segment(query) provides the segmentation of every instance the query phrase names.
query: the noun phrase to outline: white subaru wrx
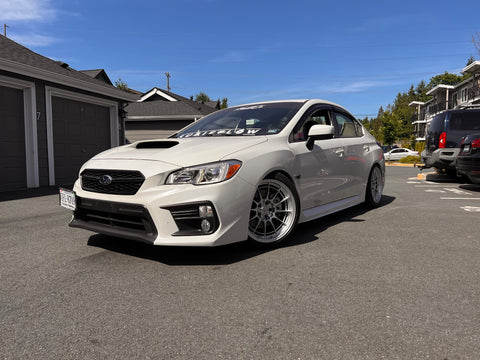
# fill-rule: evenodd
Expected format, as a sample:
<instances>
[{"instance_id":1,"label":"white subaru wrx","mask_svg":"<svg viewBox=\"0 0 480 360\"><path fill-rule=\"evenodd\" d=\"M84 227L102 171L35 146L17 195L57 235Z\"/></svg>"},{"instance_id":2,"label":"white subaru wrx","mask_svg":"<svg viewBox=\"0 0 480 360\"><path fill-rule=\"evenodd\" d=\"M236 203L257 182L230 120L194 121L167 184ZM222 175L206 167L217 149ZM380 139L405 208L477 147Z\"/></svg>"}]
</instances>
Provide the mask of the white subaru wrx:
<instances>
[{"instance_id":1,"label":"white subaru wrx","mask_svg":"<svg viewBox=\"0 0 480 360\"><path fill-rule=\"evenodd\" d=\"M237 106L216 112L185 128L167 139L142 141L108 150L97 155L83 165L73 191L62 190L61 197L63 205L73 210L73 218L69 225L109 235L160 245L193 246L214 246L247 240L265 246L277 246L289 238L298 224L365 202L374 208L381 203L385 169L383 153L375 139L347 110L331 102L320 100L291 100L259 103Z\"/></svg>"}]
</instances>

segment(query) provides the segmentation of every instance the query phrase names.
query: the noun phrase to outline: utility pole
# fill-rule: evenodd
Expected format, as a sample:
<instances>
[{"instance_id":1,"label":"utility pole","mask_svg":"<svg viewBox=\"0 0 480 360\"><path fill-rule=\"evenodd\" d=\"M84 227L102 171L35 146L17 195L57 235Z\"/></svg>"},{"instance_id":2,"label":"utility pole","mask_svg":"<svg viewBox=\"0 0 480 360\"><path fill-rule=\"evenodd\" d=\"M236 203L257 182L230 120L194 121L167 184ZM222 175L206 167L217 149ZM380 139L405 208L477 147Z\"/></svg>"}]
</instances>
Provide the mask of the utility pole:
<instances>
[{"instance_id":1,"label":"utility pole","mask_svg":"<svg viewBox=\"0 0 480 360\"><path fill-rule=\"evenodd\" d=\"M6 32L6 30L9 26L5 24L4 24L3 28L4 26L4 36L7 37Z\"/></svg>"},{"instance_id":2,"label":"utility pole","mask_svg":"<svg viewBox=\"0 0 480 360\"><path fill-rule=\"evenodd\" d=\"M170 91L169 80L171 76L169 73L170 72L166 72L165 74L167 78L167 89L168 93Z\"/></svg>"}]
</instances>

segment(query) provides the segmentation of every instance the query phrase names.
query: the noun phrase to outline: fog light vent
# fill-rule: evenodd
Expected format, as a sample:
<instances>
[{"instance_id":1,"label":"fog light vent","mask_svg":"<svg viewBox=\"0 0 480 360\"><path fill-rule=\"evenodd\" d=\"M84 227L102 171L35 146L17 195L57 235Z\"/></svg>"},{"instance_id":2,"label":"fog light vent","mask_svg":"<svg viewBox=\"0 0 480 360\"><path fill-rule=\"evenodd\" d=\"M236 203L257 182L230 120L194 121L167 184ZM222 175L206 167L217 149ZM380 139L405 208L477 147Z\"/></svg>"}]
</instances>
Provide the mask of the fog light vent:
<instances>
[{"instance_id":1,"label":"fog light vent","mask_svg":"<svg viewBox=\"0 0 480 360\"><path fill-rule=\"evenodd\" d=\"M166 207L164 209L169 210L179 230L175 233L171 235L175 236L183 236L208 235L214 233L218 228L218 218L212 204L210 203L194 203L190 204L186 204Z\"/></svg>"}]
</instances>

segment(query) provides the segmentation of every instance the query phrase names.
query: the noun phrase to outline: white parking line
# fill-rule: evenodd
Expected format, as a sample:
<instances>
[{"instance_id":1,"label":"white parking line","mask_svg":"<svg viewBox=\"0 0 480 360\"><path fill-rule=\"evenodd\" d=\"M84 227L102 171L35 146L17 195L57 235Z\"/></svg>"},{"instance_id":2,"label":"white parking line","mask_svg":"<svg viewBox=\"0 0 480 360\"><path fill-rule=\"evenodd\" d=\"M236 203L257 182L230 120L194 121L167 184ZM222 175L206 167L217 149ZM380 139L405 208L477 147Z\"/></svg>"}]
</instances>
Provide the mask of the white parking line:
<instances>
[{"instance_id":1,"label":"white parking line","mask_svg":"<svg viewBox=\"0 0 480 360\"><path fill-rule=\"evenodd\" d=\"M442 197L439 199L444 200L480 200L480 198L473 198L457 197Z\"/></svg>"},{"instance_id":2,"label":"white parking line","mask_svg":"<svg viewBox=\"0 0 480 360\"><path fill-rule=\"evenodd\" d=\"M466 206L460 208L468 212L480 212L480 207Z\"/></svg>"},{"instance_id":3,"label":"white parking line","mask_svg":"<svg viewBox=\"0 0 480 360\"><path fill-rule=\"evenodd\" d=\"M414 188L428 188L423 191L430 193L437 193L444 194L448 192L459 195L464 197L440 197L441 200L480 200L480 198L472 198L473 193L468 191L462 190L457 187L457 185L439 184L435 182L425 181L425 177L419 178L409 178L406 184L414 184ZM472 206L463 206L459 208L468 212L480 212L480 207Z\"/></svg>"},{"instance_id":4,"label":"white parking line","mask_svg":"<svg viewBox=\"0 0 480 360\"><path fill-rule=\"evenodd\" d=\"M472 193L462 190L461 190L457 188L443 188L446 190L455 193L457 195L467 195L472 196Z\"/></svg>"}]
</instances>

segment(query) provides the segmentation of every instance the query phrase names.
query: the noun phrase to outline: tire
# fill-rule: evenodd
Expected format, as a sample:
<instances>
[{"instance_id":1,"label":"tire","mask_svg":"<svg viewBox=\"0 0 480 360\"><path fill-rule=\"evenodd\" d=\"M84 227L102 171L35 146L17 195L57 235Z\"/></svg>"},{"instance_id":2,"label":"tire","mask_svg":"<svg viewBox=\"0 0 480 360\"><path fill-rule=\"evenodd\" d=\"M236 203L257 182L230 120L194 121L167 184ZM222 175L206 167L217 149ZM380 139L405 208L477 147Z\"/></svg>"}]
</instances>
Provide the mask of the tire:
<instances>
[{"instance_id":1,"label":"tire","mask_svg":"<svg viewBox=\"0 0 480 360\"><path fill-rule=\"evenodd\" d=\"M370 173L366 190L365 202L368 207L375 208L380 205L382 199L384 184L384 178L381 170L379 166L374 166Z\"/></svg>"},{"instance_id":2,"label":"tire","mask_svg":"<svg viewBox=\"0 0 480 360\"><path fill-rule=\"evenodd\" d=\"M279 173L272 177L264 179L258 186L253 199L249 216L249 226L248 230L249 240L256 245L262 247L274 247L286 242L295 229L298 222L300 206L298 197L294 185L290 179L284 175Z\"/></svg>"}]
</instances>

